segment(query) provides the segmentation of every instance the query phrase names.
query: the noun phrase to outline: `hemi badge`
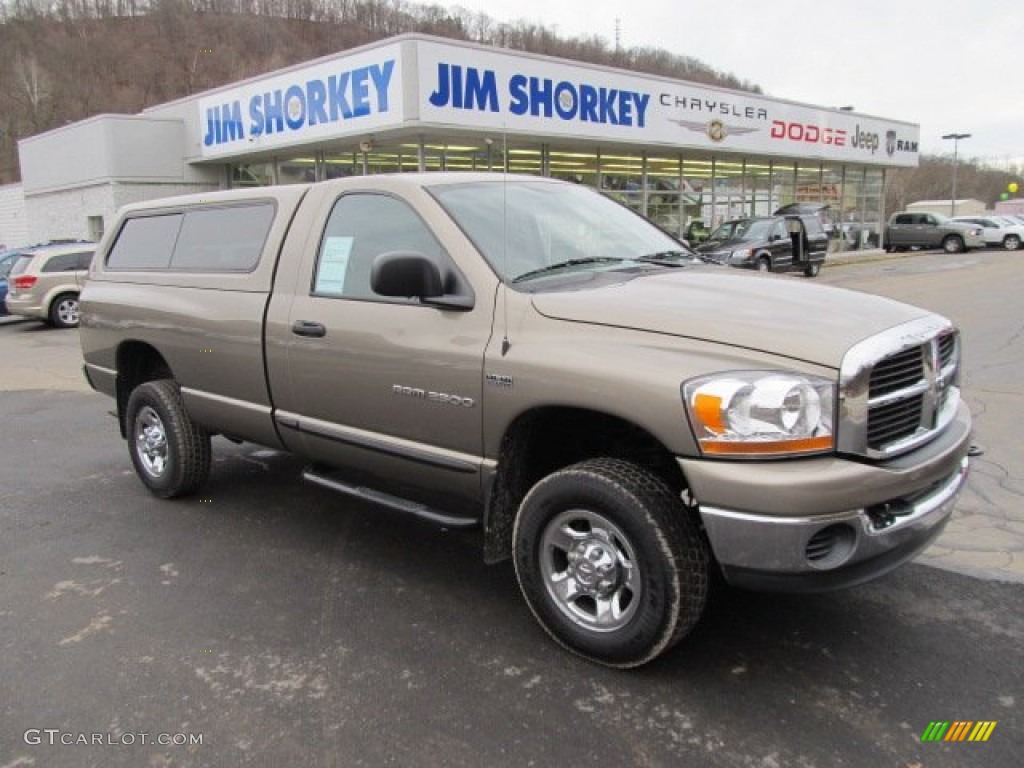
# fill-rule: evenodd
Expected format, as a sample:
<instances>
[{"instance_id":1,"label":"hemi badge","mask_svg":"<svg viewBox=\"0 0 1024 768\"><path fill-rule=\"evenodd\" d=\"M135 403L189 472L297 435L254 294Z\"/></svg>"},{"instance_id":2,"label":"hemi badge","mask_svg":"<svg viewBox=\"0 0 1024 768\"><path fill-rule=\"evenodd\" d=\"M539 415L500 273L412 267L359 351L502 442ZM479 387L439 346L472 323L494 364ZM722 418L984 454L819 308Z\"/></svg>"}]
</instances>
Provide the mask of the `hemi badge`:
<instances>
[{"instance_id":1,"label":"hemi badge","mask_svg":"<svg viewBox=\"0 0 1024 768\"><path fill-rule=\"evenodd\" d=\"M513 376L494 374L487 373L489 374L485 374L485 381L489 384L501 387L510 388L513 386Z\"/></svg>"}]
</instances>

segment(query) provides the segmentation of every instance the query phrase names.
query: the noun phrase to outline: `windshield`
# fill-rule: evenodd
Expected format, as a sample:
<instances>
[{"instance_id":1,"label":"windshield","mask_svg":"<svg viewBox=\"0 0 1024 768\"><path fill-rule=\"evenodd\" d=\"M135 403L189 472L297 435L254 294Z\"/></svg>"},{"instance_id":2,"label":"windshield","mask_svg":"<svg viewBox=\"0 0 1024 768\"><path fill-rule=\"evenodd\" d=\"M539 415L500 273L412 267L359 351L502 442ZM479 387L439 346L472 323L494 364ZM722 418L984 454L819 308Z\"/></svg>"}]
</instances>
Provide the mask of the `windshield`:
<instances>
[{"instance_id":1,"label":"windshield","mask_svg":"<svg viewBox=\"0 0 1024 768\"><path fill-rule=\"evenodd\" d=\"M588 271L614 269L652 255L684 252L684 247L645 219L589 187L567 184L513 180L496 180L434 186L429 190L476 246L495 271L506 281L513 282L519 277L549 274L561 266L574 271Z\"/></svg>"},{"instance_id":2,"label":"windshield","mask_svg":"<svg viewBox=\"0 0 1024 768\"><path fill-rule=\"evenodd\" d=\"M764 240L768 238L772 221L768 219L743 219L726 222L719 226L711 235L710 240L726 241L734 239L751 240Z\"/></svg>"}]
</instances>

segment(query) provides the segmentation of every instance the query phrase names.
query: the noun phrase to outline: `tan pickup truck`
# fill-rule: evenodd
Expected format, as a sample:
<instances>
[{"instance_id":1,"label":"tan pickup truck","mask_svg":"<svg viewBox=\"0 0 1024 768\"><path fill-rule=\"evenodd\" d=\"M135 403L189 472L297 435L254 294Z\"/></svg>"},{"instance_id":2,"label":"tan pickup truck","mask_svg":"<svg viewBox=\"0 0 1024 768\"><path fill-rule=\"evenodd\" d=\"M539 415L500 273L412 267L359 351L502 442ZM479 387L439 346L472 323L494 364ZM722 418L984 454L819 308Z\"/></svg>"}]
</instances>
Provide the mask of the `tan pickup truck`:
<instances>
[{"instance_id":1,"label":"tan pickup truck","mask_svg":"<svg viewBox=\"0 0 1024 768\"><path fill-rule=\"evenodd\" d=\"M115 398L121 429L140 480L161 498L196 492L210 472L212 434L292 452L308 460L306 480L449 526L480 527L487 561L512 557L523 593L538 621L559 643L592 660L622 668L642 664L678 642L700 619L713 570L738 586L796 591L829 589L864 582L911 558L938 535L965 480L971 423L960 397L960 336L950 322L927 311L867 295L708 265L642 218L589 188L536 177L441 173L359 177L319 184L242 190L153 201L124 209L100 245L81 299L84 367L92 387Z\"/></svg>"}]
</instances>

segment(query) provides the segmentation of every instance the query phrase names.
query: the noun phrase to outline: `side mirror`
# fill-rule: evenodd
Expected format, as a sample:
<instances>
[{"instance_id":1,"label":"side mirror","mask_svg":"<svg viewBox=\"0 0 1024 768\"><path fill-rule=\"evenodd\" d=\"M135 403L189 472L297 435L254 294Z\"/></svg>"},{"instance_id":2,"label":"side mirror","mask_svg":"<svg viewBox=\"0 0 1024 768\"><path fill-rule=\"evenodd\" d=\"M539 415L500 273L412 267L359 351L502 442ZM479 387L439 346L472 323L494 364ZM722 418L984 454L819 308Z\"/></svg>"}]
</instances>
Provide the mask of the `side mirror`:
<instances>
[{"instance_id":1,"label":"side mirror","mask_svg":"<svg viewBox=\"0 0 1024 768\"><path fill-rule=\"evenodd\" d=\"M423 254L412 252L390 252L381 254L375 257L371 267L370 284L373 291L382 296L423 299L441 297L444 293L443 283L438 263Z\"/></svg>"}]
</instances>

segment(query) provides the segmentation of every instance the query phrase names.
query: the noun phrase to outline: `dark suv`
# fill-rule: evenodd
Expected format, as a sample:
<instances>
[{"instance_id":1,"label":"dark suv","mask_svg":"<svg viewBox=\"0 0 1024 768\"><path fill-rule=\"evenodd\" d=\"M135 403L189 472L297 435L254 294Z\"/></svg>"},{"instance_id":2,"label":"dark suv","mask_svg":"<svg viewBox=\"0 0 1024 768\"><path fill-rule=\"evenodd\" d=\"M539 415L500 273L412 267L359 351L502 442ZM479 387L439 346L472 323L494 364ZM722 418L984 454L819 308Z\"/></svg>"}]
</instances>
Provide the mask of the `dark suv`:
<instances>
[{"instance_id":1,"label":"dark suv","mask_svg":"<svg viewBox=\"0 0 1024 768\"><path fill-rule=\"evenodd\" d=\"M828 243L828 238L817 212L791 212L784 208L771 217L754 217L731 220L723 223L711 234L709 239L695 250L706 259L731 266L766 271L801 271L808 277L816 276L825 260Z\"/></svg>"}]
</instances>

